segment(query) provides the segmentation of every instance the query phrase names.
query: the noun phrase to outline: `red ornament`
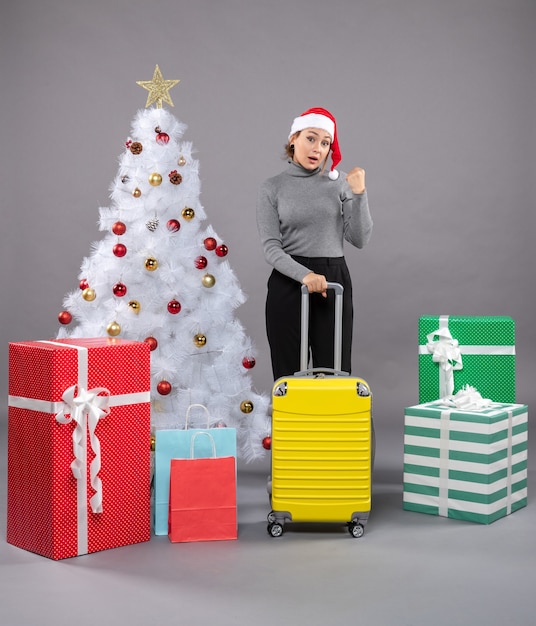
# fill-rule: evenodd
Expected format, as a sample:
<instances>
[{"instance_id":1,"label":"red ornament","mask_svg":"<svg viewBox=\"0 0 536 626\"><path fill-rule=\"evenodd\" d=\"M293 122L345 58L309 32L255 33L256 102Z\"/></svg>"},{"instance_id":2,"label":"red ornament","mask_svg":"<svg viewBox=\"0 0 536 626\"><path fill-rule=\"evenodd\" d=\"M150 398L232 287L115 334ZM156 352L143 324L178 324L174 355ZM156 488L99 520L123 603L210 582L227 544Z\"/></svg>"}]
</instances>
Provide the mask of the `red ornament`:
<instances>
[{"instance_id":1,"label":"red ornament","mask_svg":"<svg viewBox=\"0 0 536 626\"><path fill-rule=\"evenodd\" d=\"M172 314L178 314L181 310L181 304L177 300L173 300L169 302L168 303L167 308L169 313Z\"/></svg>"},{"instance_id":2,"label":"red ornament","mask_svg":"<svg viewBox=\"0 0 536 626\"><path fill-rule=\"evenodd\" d=\"M115 296L120 297L121 297L125 296L127 292L127 288L125 284L119 282L114 285L112 289Z\"/></svg>"},{"instance_id":3,"label":"red ornament","mask_svg":"<svg viewBox=\"0 0 536 626\"><path fill-rule=\"evenodd\" d=\"M61 311L58 315L58 319L61 324L66 325L70 324L72 320L72 316L70 312L65 310Z\"/></svg>"},{"instance_id":4,"label":"red ornament","mask_svg":"<svg viewBox=\"0 0 536 626\"><path fill-rule=\"evenodd\" d=\"M204 240L204 245L205 249L211 251L215 249L217 245L217 243L216 239L212 237L209 237Z\"/></svg>"},{"instance_id":5,"label":"red ornament","mask_svg":"<svg viewBox=\"0 0 536 626\"><path fill-rule=\"evenodd\" d=\"M114 245L113 250L113 254L117 257L123 257L125 256L127 252L127 247L123 244L119 243Z\"/></svg>"},{"instance_id":6,"label":"red ornament","mask_svg":"<svg viewBox=\"0 0 536 626\"><path fill-rule=\"evenodd\" d=\"M215 252L218 257L225 257L228 253L228 247L224 244L221 245L216 247Z\"/></svg>"},{"instance_id":7,"label":"red ornament","mask_svg":"<svg viewBox=\"0 0 536 626\"><path fill-rule=\"evenodd\" d=\"M125 233L127 229L126 225L122 222L118 221L112 225L112 231L114 234L119 236L124 234Z\"/></svg>"},{"instance_id":8,"label":"red ornament","mask_svg":"<svg viewBox=\"0 0 536 626\"><path fill-rule=\"evenodd\" d=\"M170 138L168 134L164 132L159 132L156 136L156 140L159 145L166 145L169 141Z\"/></svg>"},{"instance_id":9,"label":"red ornament","mask_svg":"<svg viewBox=\"0 0 536 626\"><path fill-rule=\"evenodd\" d=\"M255 366L256 362L255 358L246 356L247 357L244 357L242 361L242 365L247 369L251 369Z\"/></svg>"},{"instance_id":10,"label":"red ornament","mask_svg":"<svg viewBox=\"0 0 536 626\"><path fill-rule=\"evenodd\" d=\"M169 231L174 232L178 232L180 228L180 224L179 220L175 219L169 219L167 223L167 227Z\"/></svg>"},{"instance_id":11,"label":"red ornament","mask_svg":"<svg viewBox=\"0 0 536 626\"><path fill-rule=\"evenodd\" d=\"M158 347L158 342L154 337L150 336L146 338L145 337L144 342L149 344L150 350L153 351Z\"/></svg>"},{"instance_id":12,"label":"red ornament","mask_svg":"<svg viewBox=\"0 0 536 626\"><path fill-rule=\"evenodd\" d=\"M157 390L160 395L167 395L170 393L172 389L172 385L167 381L165 380L161 380L157 385Z\"/></svg>"},{"instance_id":13,"label":"red ornament","mask_svg":"<svg viewBox=\"0 0 536 626\"><path fill-rule=\"evenodd\" d=\"M208 263L207 258L201 255L197 257L196 258L194 262L196 268L199 269L205 269Z\"/></svg>"},{"instance_id":14,"label":"red ornament","mask_svg":"<svg viewBox=\"0 0 536 626\"><path fill-rule=\"evenodd\" d=\"M263 448L267 450L270 450L271 448L271 441L272 441L270 436L266 436L268 437L263 438L262 443Z\"/></svg>"},{"instance_id":15,"label":"red ornament","mask_svg":"<svg viewBox=\"0 0 536 626\"><path fill-rule=\"evenodd\" d=\"M79 285L80 289L83 290L87 289L89 286L87 279L83 278L85 279L81 279Z\"/></svg>"}]
</instances>

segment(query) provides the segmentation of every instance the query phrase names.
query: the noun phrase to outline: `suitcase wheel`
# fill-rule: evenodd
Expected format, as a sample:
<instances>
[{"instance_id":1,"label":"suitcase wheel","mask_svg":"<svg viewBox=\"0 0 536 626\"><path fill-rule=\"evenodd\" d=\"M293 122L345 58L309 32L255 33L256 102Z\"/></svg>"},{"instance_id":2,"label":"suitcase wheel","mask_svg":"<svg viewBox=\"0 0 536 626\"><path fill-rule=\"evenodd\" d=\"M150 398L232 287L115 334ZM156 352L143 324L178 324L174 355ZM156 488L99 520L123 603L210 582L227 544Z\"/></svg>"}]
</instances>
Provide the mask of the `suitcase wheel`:
<instances>
[{"instance_id":1,"label":"suitcase wheel","mask_svg":"<svg viewBox=\"0 0 536 626\"><path fill-rule=\"evenodd\" d=\"M274 512L272 511L268 514L267 519L267 520L269 523L273 523L276 522L276 517Z\"/></svg>"},{"instance_id":2,"label":"suitcase wheel","mask_svg":"<svg viewBox=\"0 0 536 626\"><path fill-rule=\"evenodd\" d=\"M269 534L273 537L278 537L282 536L283 532L283 526L276 522L274 523L269 523L267 529Z\"/></svg>"},{"instance_id":3,"label":"suitcase wheel","mask_svg":"<svg viewBox=\"0 0 536 626\"><path fill-rule=\"evenodd\" d=\"M364 532L364 527L362 524L355 522L351 522L349 523L348 524L348 530L351 536L355 538L359 538L363 536Z\"/></svg>"}]
</instances>

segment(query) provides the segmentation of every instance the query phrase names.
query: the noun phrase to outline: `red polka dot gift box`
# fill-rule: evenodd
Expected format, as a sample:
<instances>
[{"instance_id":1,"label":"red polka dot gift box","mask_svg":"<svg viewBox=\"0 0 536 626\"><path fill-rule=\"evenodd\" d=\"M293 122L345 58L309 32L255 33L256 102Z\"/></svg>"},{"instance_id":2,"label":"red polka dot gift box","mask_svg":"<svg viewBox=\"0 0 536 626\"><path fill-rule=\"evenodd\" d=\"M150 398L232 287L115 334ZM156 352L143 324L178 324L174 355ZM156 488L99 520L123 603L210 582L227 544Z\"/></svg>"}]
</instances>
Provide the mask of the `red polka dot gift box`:
<instances>
[{"instance_id":1,"label":"red polka dot gift box","mask_svg":"<svg viewBox=\"0 0 536 626\"><path fill-rule=\"evenodd\" d=\"M150 540L150 349L147 343L108 338L91 338L9 343L9 354L7 542L52 559L61 559Z\"/></svg>"}]
</instances>

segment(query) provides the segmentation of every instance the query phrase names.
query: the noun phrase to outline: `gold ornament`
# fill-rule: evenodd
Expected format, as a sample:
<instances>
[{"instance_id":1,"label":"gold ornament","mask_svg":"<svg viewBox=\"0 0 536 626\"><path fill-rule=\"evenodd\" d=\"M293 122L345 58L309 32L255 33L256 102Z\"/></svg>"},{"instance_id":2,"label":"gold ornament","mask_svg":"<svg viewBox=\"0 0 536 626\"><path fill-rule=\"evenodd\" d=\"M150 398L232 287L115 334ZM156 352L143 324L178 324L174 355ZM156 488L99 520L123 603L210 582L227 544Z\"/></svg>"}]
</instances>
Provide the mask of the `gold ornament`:
<instances>
[{"instance_id":1,"label":"gold ornament","mask_svg":"<svg viewBox=\"0 0 536 626\"><path fill-rule=\"evenodd\" d=\"M171 106L174 106L171 98L169 94L169 90L180 82L180 80L164 80L161 72L157 63L154 72L153 77L151 81L135 81L138 85L149 91L145 107L148 108L152 103L156 103L156 108L162 109L162 100Z\"/></svg>"},{"instance_id":2,"label":"gold ornament","mask_svg":"<svg viewBox=\"0 0 536 626\"><path fill-rule=\"evenodd\" d=\"M181 155L178 160L178 165L182 167L183 166L186 164L186 160L184 156Z\"/></svg>"},{"instance_id":3,"label":"gold ornament","mask_svg":"<svg viewBox=\"0 0 536 626\"><path fill-rule=\"evenodd\" d=\"M140 312L141 306L139 302L135 300L132 300L128 302L128 306L137 314Z\"/></svg>"},{"instance_id":4,"label":"gold ornament","mask_svg":"<svg viewBox=\"0 0 536 626\"><path fill-rule=\"evenodd\" d=\"M149 182L152 186L159 186L162 182L162 177L159 173L155 172L154 172L150 174L149 179L148 178Z\"/></svg>"},{"instance_id":5,"label":"gold ornament","mask_svg":"<svg viewBox=\"0 0 536 626\"><path fill-rule=\"evenodd\" d=\"M194 336L194 344L198 347L202 347L206 345L206 340L207 342L206 336L200 333L199 333Z\"/></svg>"},{"instance_id":6,"label":"gold ornament","mask_svg":"<svg viewBox=\"0 0 536 626\"><path fill-rule=\"evenodd\" d=\"M96 293L94 289L90 288L87 288L82 291L82 295L83 299L89 302L95 300L96 296Z\"/></svg>"},{"instance_id":7,"label":"gold ornament","mask_svg":"<svg viewBox=\"0 0 536 626\"><path fill-rule=\"evenodd\" d=\"M135 198L139 198L142 194L141 190L137 187L132 191L132 194Z\"/></svg>"},{"instance_id":8,"label":"gold ornament","mask_svg":"<svg viewBox=\"0 0 536 626\"><path fill-rule=\"evenodd\" d=\"M158 267L158 262L155 258L151 257L150 257L145 260L145 268L149 271L155 271Z\"/></svg>"},{"instance_id":9,"label":"gold ornament","mask_svg":"<svg viewBox=\"0 0 536 626\"><path fill-rule=\"evenodd\" d=\"M121 330L121 326L115 321L109 323L106 328L107 332L110 336L114 337L120 334Z\"/></svg>"},{"instance_id":10,"label":"gold ornament","mask_svg":"<svg viewBox=\"0 0 536 626\"><path fill-rule=\"evenodd\" d=\"M252 402L248 400L244 400L240 405L240 410L244 413L248 414L252 412L254 408L254 406Z\"/></svg>"},{"instance_id":11,"label":"gold ornament","mask_svg":"<svg viewBox=\"0 0 536 626\"><path fill-rule=\"evenodd\" d=\"M189 207L184 207L184 208L181 213L182 217L186 220L189 221L193 219L195 215L195 210Z\"/></svg>"},{"instance_id":12,"label":"gold ornament","mask_svg":"<svg viewBox=\"0 0 536 626\"><path fill-rule=\"evenodd\" d=\"M156 443L156 438L154 434L150 436L150 449L153 453L155 451Z\"/></svg>"},{"instance_id":13,"label":"gold ornament","mask_svg":"<svg viewBox=\"0 0 536 626\"><path fill-rule=\"evenodd\" d=\"M202 283L204 287L209 288L213 287L215 285L216 281L215 277L212 275L208 273L206 273L202 278Z\"/></svg>"}]
</instances>

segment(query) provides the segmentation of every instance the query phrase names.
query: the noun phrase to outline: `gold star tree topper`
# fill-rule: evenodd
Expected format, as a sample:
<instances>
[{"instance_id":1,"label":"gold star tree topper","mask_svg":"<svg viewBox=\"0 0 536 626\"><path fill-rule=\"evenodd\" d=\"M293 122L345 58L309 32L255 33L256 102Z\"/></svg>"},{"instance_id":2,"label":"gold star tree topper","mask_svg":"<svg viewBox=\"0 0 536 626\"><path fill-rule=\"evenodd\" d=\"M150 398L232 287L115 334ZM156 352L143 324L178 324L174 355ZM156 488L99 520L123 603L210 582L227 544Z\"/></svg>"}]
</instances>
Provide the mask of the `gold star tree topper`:
<instances>
[{"instance_id":1,"label":"gold star tree topper","mask_svg":"<svg viewBox=\"0 0 536 626\"><path fill-rule=\"evenodd\" d=\"M171 98L169 94L169 90L180 82L180 80L165 80L157 64L154 71L153 77L151 81L136 81L137 84L149 91L145 107L148 108L152 103L156 103L156 108L162 108L162 102L165 102L171 106L174 106Z\"/></svg>"}]
</instances>

